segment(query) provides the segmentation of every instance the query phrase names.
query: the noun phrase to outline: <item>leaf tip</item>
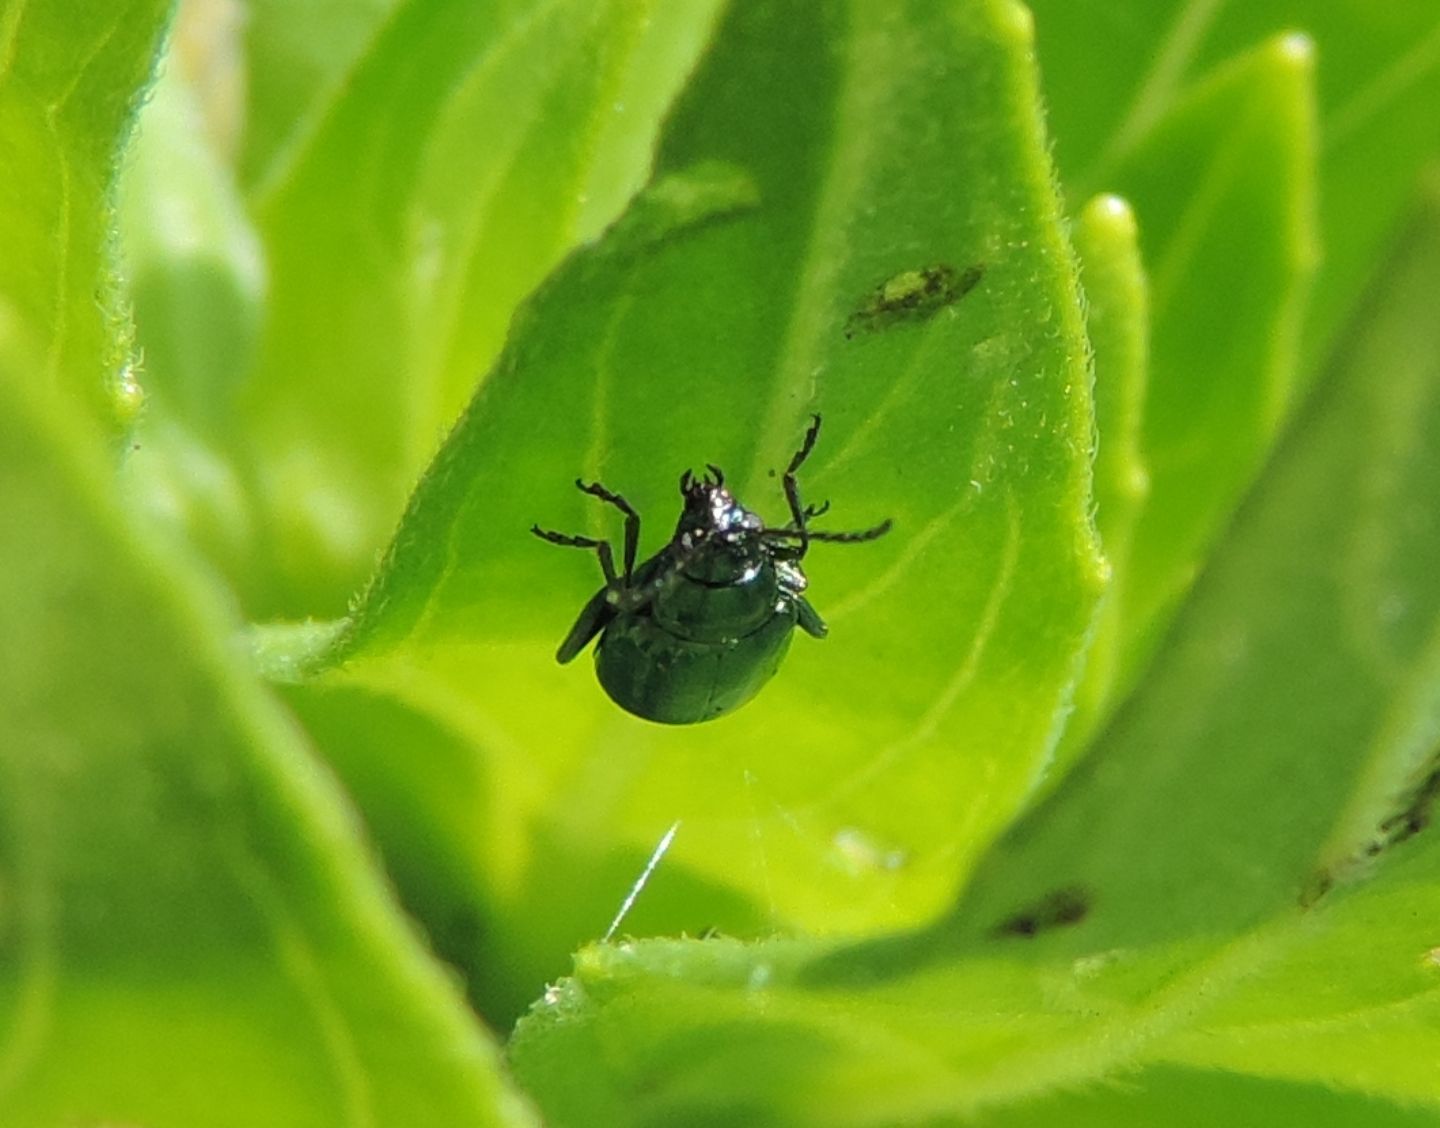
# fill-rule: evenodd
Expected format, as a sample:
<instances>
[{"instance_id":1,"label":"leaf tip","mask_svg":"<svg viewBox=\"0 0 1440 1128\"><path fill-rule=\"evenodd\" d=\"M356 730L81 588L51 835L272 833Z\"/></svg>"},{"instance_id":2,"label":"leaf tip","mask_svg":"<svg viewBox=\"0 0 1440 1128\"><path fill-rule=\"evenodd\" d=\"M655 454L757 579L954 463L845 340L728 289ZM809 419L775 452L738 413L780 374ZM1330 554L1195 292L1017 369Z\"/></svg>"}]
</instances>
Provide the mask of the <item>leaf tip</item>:
<instances>
[{"instance_id":1,"label":"leaf tip","mask_svg":"<svg viewBox=\"0 0 1440 1128\"><path fill-rule=\"evenodd\" d=\"M1138 236L1138 226L1134 210L1129 201L1114 193L1102 193L1088 200L1081 211L1081 221L1087 226L1107 231L1127 244L1135 241Z\"/></svg>"},{"instance_id":2,"label":"leaf tip","mask_svg":"<svg viewBox=\"0 0 1440 1128\"><path fill-rule=\"evenodd\" d=\"M1272 49L1277 61L1298 71L1308 72L1313 68L1316 52L1314 40L1306 33L1299 31L1289 31L1280 35L1274 40Z\"/></svg>"},{"instance_id":3,"label":"leaf tip","mask_svg":"<svg viewBox=\"0 0 1440 1128\"><path fill-rule=\"evenodd\" d=\"M1014 42L1028 49L1033 46L1035 25L1033 13L1025 4L1011 0L997 6L997 28L1011 34Z\"/></svg>"}]
</instances>

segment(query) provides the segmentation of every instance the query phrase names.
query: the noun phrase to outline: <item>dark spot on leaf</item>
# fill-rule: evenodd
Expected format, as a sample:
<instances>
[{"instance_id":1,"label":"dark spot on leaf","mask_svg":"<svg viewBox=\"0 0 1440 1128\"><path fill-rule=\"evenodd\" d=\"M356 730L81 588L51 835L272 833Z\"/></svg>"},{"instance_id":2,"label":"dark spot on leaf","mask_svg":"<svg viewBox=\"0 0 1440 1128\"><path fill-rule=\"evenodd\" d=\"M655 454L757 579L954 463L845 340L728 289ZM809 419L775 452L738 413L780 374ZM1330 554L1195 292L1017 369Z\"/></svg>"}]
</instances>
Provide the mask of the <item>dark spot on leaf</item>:
<instances>
[{"instance_id":1,"label":"dark spot on leaf","mask_svg":"<svg viewBox=\"0 0 1440 1128\"><path fill-rule=\"evenodd\" d=\"M1000 923L993 932L998 936L1032 937L1055 928L1072 926L1084 921L1090 910L1090 897L1083 889L1076 887L1065 887L1052 892L1036 904L1026 907Z\"/></svg>"},{"instance_id":2,"label":"dark spot on leaf","mask_svg":"<svg viewBox=\"0 0 1440 1128\"><path fill-rule=\"evenodd\" d=\"M983 264L974 264L959 272L951 265L941 263L914 270L904 271L881 283L851 315L846 321L845 336L850 339L858 330L879 330L901 321L925 320L941 309L959 300L978 284L984 273Z\"/></svg>"},{"instance_id":3,"label":"dark spot on leaf","mask_svg":"<svg viewBox=\"0 0 1440 1128\"><path fill-rule=\"evenodd\" d=\"M1382 848L1388 848L1406 840L1427 827L1433 817L1435 805L1440 796L1440 761L1433 762L1428 773L1406 798L1405 807L1380 823Z\"/></svg>"},{"instance_id":4,"label":"dark spot on leaf","mask_svg":"<svg viewBox=\"0 0 1440 1128\"><path fill-rule=\"evenodd\" d=\"M1322 898L1334 887L1335 879L1333 872L1328 869L1322 869L1315 872L1306 883L1300 894L1299 903L1302 908L1310 908Z\"/></svg>"},{"instance_id":5,"label":"dark spot on leaf","mask_svg":"<svg viewBox=\"0 0 1440 1128\"><path fill-rule=\"evenodd\" d=\"M1440 754L1430 760L1426 773L1412 788L1400 797L1396 810L1379 823L1373 836L1361 846L1357 852L1337 865L1319 870L1301 891L1299 902L1302 907L1309 908L1328 892L1341 878L1354 872L1367 860L1376 858L1428 827L1434 815L1436 803L1440 800Z\"/></svg>"}]
</instances>

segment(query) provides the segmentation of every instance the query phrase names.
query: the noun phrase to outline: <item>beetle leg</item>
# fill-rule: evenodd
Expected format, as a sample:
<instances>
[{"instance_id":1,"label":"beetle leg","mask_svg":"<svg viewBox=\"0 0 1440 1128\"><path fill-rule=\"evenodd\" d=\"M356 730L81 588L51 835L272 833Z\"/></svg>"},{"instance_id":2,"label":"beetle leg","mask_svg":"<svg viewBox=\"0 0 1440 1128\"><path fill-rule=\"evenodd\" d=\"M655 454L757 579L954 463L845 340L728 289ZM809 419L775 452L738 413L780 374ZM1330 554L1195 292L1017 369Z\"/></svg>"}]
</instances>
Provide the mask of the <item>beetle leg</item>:
<instances>
[{"instance_id":1,"label":"beetle leg","mask_svg":"<svg viewBox=\"0 0 1440 1128\"><path fill-rule=\"evenodd\" d=\"M784 491L792 516L792 528L787 530L798 538L796 558L802 558L808 550L809 536L805 513L800 504L797 481L792 473L787 472L783 480Z\"/></svg>"},{"instance_id":2,"label":"beetle leg","mask_svg":"<svg viewBox=\"0 0 1440 1128\"><path fill-rule=\"evenodd\" d=\"M824 639L828 633L828 627L810 603L802 596L795 599L798 613L798 625L808 634L818 639Z\"/></svg>"},{"instance_id":3,"label":"beetle leg","mask_svg":"<svg viewBox=\"0 0 1440 1128\"><path fill-rule=\"evenodd\" d=\"M625 516L624 548L622 561L624 578L627 584L633 573L637 553L640 528L640 518L638 514L623 496L607 489L597 482L588 484L577 478L576 486L582 491L620 509Z\"/></svg>"},{"instance_id":4,"label":"beetle leg","mask_svg":"<svg viewBox=\"0 0 1440 1128\"><path fill-rule=\"evenodd\" d=\"M892 526L892 522L889 518L874 527L864 530L852 532L828 532L816 531L807 533L810 540L837 543L859 543L875 539L888 533Z\"/></svg>"},{"instance_id":5,"label":"beetle leg","mask_svg":"<svg viewBox=\"0 0 1440 1128\"><path fill-rule=\"evenodd\" d=\"M815 413L803 439L802 444L789 463L782 479L783 488L792 518L791 526L799 541L795 558L801 560L808 550L809 538L807 523L810 516L818 515L827 505L812 513L811 508L803 507L800 502L797 474L800 467L809 456L815 444L821 424L821 415Z\"/></svg>"},{"instance_id":6,"label":"beetle leg","mask_svg":"<svg viewBox=\"0 0 1440 1128\"><path fill-rule=\"evenodd\" d=\"M821 415L815 412L812 416L812 421L802 441L801 447L792 458L786 470L787 476L793 476L809 456L815 444L821 425Z\"/></svg>"},{"instance_id":7,"label":"beetle leg","mask_svg":"<svg viewBox=\"0 0 1440 1128\"><path fill-rule=\"evenodd\" d=\"M666 560L642 583L632 583L615 588L610 598L611 604L617 612L630 613L644 608L660 596L678 580L687 562L699 551L698 546L687 549L672 548L665 553Z\"/></svg>"},{"instance_id":8,"label":"beetle leg","mask_svg":"<svg viewBox=\"0 0 1440 1128\"><path fill-rule=\"evenodd\" d=\"M614 585L618 578L614 565L612 548L608 541L581 536L574 536L542 529L537 525L533 525L531 530L533 534L550 543L568 547L594 549L597 553L608 587Z\"/></svg>"},{"instance_id":9,"label":"beetle leg","mask_svg":"<svg viewBox=\"0 0 1440 1128\"><path fill-rule=\"evenodd\" d=\"M557 650L556 657L559 664L566 664L574 658L605 628L616 613L613 605L607 597L612 589L608 585L603 588L586 604L569 632Z\"/></svg>"}]
</instances>

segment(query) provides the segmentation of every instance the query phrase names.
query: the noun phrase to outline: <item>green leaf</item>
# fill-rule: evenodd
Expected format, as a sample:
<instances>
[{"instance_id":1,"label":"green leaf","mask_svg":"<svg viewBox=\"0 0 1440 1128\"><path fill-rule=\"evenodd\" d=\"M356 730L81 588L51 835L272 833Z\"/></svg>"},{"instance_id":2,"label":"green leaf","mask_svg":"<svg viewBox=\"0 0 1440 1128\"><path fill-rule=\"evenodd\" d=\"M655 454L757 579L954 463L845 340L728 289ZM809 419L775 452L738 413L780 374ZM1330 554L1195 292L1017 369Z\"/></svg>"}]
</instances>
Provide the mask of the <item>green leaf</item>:
<instances>
[{"instance_id":1,"label":"green leaf","mask_svg":"<svg viewBox=\"0 0 1440 1128\"><path fill-rule=\"evenodd\" d=\"M1242 451L1210 449L1224 435L1253 436L1259 452L1268 442L1264 420L1219 422L1191 413L1204 388L1237 407L1268 384L1279 415L1296 392L1308 388L1408 204L1418 170L1440 147L1440 23L1429 0L1406 0L1383 6L1260 0L1243 4L1130 3L1106 9L1035 0L1041 59L1058 161L1072 201L1101 189L1119 191L1136 206L1150 267L1157 280L1153 401L1161 411L1171 398L1206 438L1187 437L1177 449L1204 464L1181 471L1179 493L1164 481L1168 454L1155 449L1156 491L1137 541L1136 582L1117 571L1117 586L1133 596L1117 630L1129 653L1121 658L1117 698L1141 668L1204 555L1209 536L1222 527L1257 463ZM1237 57L1300 45L1290 33L1298 27L1320 61L1312 108L1279 109L1251 154L1234 152L1235 141L1278 92L1240 97L1221 128L1188 157L1156 147L1205 93L1235 74ZM1206 206L1204 163L1222 170L1233 157L1291 202L1278 208L1215 207L1208 232L1193 224L1185 239L1171 240L1172 219L1184 201ZM1193 268L1168 301L1158 251L1164 245L1212 247L1216 261ZM1082 696L1082 713L1067 734L1067 750L1080 751L1113 703L1100 699L1092 715ZM1290 284L1273 282L1259 303L1254 300L1266 272L1282 266L1291 258ZM1315 246L1323 247L1324 267L1312 280L1306 266ZM1212 516L1186 529L1198 501ZM1289 130L1284 117L1302 116Z\"/></svg>"},{"instance_id":2,"label":"green leaf","mask_svg":"<svg viewBox=\"0 0 1440 1128\"><path fill-rule=\"evenodd\" d=\"M263 81L256 92L261 138L249 152L248 204L260 231L269 273L268 313L256 363L245 384L236 453L251 481L269 582L248 604L254 618L340 613L362 581L421 469L499 350L512 309L570 248L598 234L644 181L656 124L710 32L716 0L663 4L442 1L398 6L388 19L369 7L348 18L332 51L297 47L329 9L311 3L267 9L257 29L259 58L300 58L296 91ZM304 90L310 95L303 124L286 135L273 104Z\"/></svg>"},{"instance_id":3,"label":"green leaf","mask_svg":"<svg viewBox=\"0 0 1440 1128\"><path fill-rule=\"evenodd\" d=\"M112 266L107 253L111 177L121 138L128 132L137 94L148 77L168 6L166 0L124 0L118 4L79 1L63 5L14 3L0 10L0 186L0 229L5 230L5 252L0 258L0 291L15 317L34 331L40 366L33 377L74 396L87 412L117 428L130 422L139 400L128 366L130 355L116 330L123 329Z\"/></svg>"},{"instance_id":4,"label":"green leaf","mask_svg":"<svg viewBox=\"0 0 1440 1128\"><path fill-rule=\"evenodd\" d=\"M1440 146L1440 21L1431 0L1395 0L1383 5L1311 2L1307 0L1250 0L1244 4L1163 0L1097 7L1060 0L1032 0L1056 157L1072 199L1082 199L1101 189L1117 189L1116 170L1193 89L1256 45L1297 28L1314 43L1320 63L1317 96L1319 151L1318 220L1325 261L1305 317L1299 378L1309 386L1410 204L1416 176ZM1135 200L1143 228L1150 218L1139 200Z\"/></svg>"},{"instance_id":5,"label":"green leaf","mask_svg":"<svg viewBox=\"0 0 1440 1128\"><path fill-rule=\"evenodd\" d=\"M243 149L236 157L237 179L247 193L263 198L287 177L331 116L343 110L351 82L368 64L369 58L386 50L386 28L406 6L399 0L249 0L244 9L244 42L248 64L245 69ZM224 25L216 29L221 37L232 40L238 29ZM206 12L207 19L215 21L215 13Z\"/></svg>"},{"instance_id":6,"label":"green leaf","mask_svg":"<svg viewBox=\"0 0 1440 1128\"><path fill-rule=\"evenodd\" d=\"M1281 955L1217 1007L1201 1028L1179 1032L1158 1051L1166 1059L1269 1077L1304 1081L1385 1096L1408 1105L1422 1105L1433 1118L1438 1098L1433 1064L1440 1049L1440 1000L1440 951L1433 922L1440 911L1440 851L1434 834L1401 847L1370 884L1342 891L1281 947Z\"/></svg>"},{"instance_id":7,"label":"green leaf","mask_svg":"<svg viewBox=\"0 0 1440 1128\"><path fill-rule=\"evenodd\" d=\"M71 1124L219 1125L449 1122L528 1125L529 1110L502 1086L493 1047L379 881L344 800L254 675L240 669L228 639L237 625L176 552L130 522L114 487L113 414L101 397L128 362L128 325L96 305L114 270L108 201L131 108L148 73L165 6L11 5L0 19L0 140L7 158L4 203L8 252L0 272L0 671L0 1123L18 1128Z\"/></svg>"},{"instance_id":8,"label":"green leaf","mask_svg":"<svg viewBox=\"0 0 1440 1128\"><path fill-rule=\"evenodd\" d=\"M1178 1040L1173 1056L1278 1076L1318 1080L1412 1101L1439 1102L1431 1063L1439 1050L1440 951L1432 924L1440 901L1440 840L1429 831L1440 792L1440 633L1435 620L1434 568L1440 561L1432 499L1440 467L1430 435L1440 411L1440 335L1430 314L1440 280L1440 179L1430 176L1423 221L1413 225L1384 275L1383 301L1370 303L1361 330L1345 341L1342 364L1353 380L1368 380L1382 409L1348 420L1371 457L1353 470L1355 482L1333 500L1353 513L1354 535L1331 546L1342 582L1335 612L1354 658L1357 684L1345 689L1354 698L1368 685L1389 700L1367 740L1355 742L1351 793L1319 851L1307 894L1313 918L1288 941L1280 958L1219 1007L1202 1031Z\"/></svg>"},{"instance_id":9,"label":"green leaf","mask_svg":"<svg viewBox=\"0 0 1440 1128\"><path fill-rule=\"evenodd\" d=\"M1440 281L1440 193L1391 264L1357 335L1293 429L1209 565L1146 681L1059 790L1018 822L984 860L953 913L923 932L825 952L817 943L643 942L582 951L574 977L552 991L516 1031L511 1060L553 1124L575 1123L583 1099L619 1110L615 1123L668 1123L705 1111L712 1123L801 1120L876 1125L1018 1105L1045 1093L1168 1059L1334 1085L1440 1108L1434 1068L1436 843L1424 832L1440 792L1440 587L1440 527L1432 501L1440 487L1440 363L1432 300ZM1374 887L1346 890L1379 864Z\"/></svg>"},{"instance_id":10,"label":"green leaf","mask_svg":"<svg viewBox=\"0 0 1440 1128\"><path fill-rule=\"evenodd\" d=\"M1149 363L1149 289L1139 251L1135 217L1127 202L1109 195L1094 198L1082 209L1073 231L1086 295L1087 327L1094 358L1096 430L1099 440L1094 466L1097 527L1112 579L1103 599L1081 680L1075 691L1075 712L1069 717L1051 780L1060 778L1069 762L1084 751L1097 718L1105 712L1126 643L1122 610L1135 526L1149 492L1149 475L1141 445L1144 404Z\"/></svg>"},{"instance_id":11,"label":"green leaf","mask_svg":"<svg viewBox=\"0 0 1440 1128\"><path fill-rule=\"evenodd\" d=\"M501 1086L491 1047L377 881L342 800L284 718L222 646L229 625L186 571L121 520L94 437L26 388L34 369L16 362L12 338L0 387L0 409L8 422L0 448L0 574L6 577L0 632L7 641L0 667L0 890L0 1121L17 1127L89 1122L189 1125L317 1124L529 1123Z\"/></svg>"},{"instance_id":12,"label":"green leaf","mask_svg":"<svg viewBox=\"0 0 1440 1128\"><path fill-rule=\"evenodd\" d=\"M207 107L183 57L166 68L149 93L141 128L128 152L119 195L122 242L147 404L123 470L130 505L166 525L217 564L247 603L257 598L264 576L257 516L242 466L233 457L237 400L255 360L265 313L264 256L216 138L204 119ZM188 21L182 16L176 38L188 44Z\"/></svg>"},{"instance_id":13,"label":"green leaf","mask_svg":"<svg viewBox=\"0 0 1440 1128\"><path fill-rule=\"evenodd\" d=\"M1126 198L1135 201L1150 282L1151 364L1140 440L1152 485L1129 542L1114 607L1113 693L1123 694L1146 663L1228 518L1267 454L1292 399L1302 309L1315 258L1313 212L1314 154L1311 51L1303 37L1290 35L1272 41L1229 64L1192 90L1129 152L1114 179ZM1107 711L1103 703L1068 736L1077 745L1092 735L1085 727Z\"/></svg>"},{"instance_id":14,"label":"green leaf","mask_svg":"<svg viewBox=\"0 0 1440 1128\"><path fill-rule=\"evenodd\" d=\"M1335 1091L1321 1084L1290 1084L1216 1071L1158 1066L1127 1077L1117 1085L1093 1086L1079 1092L1058 1093L979 1116L972 1122L979 1128L1049 1128L1060 1124L1072 1128L1190 1128L1271 1128L1283 1124L1303 1124L1310 1128L1424 1128L1433 1123L1434 1115L1428 1108L1404 1108L1382 1100Z\"/></svg>"},{"instance_id":15,"label":"green leaf","mask_svg":"<svg viewBox=\"0 0 1440 1128\"><path fill-rule=\"evenodd\" d=\"M291 698L309 718L306 694L373 694L379 713L414 712L484 751L483 770L427 781L447 758L415 764L408 782L362 760L393 754L349 725L327 745L379 828L417 794L453 786L469 800L424 833L482 894L468 915L487 922L472 965L513 967L600 934L656 842L679 821L663 879L646 892L647 929L756 931L769 927L862 930L923 919L947 901L969 862L1023 802L1045 766L1102 580L1088 515L1090 400L1074 266L1061 230L1038 121L1023 13L1000 3L878 11L865 4L799 16L784 4L735 8L666 131L658 179L602 243L573 257L517 319L510 346L422 484L341 651L345 665ZM778 521L783 504L773 471L792 455L812 409L826 421L803 485L812 499L833 499L832 528L861 527L892 516L896 531L871 545L817 547L807 561L816 606L834 628L825 644L798 641L780 678L740 714L705 726L662 728L620 714L583 667L556 669L552 651L601 579L593 560L531 538L530 524L614 536L607 514L572 488L577 473L623 491L645 517L644 553L668 538L678 472L711 461L726 468L738 495ZM984 273L966 297L907 318L876 315L878 288L940 264L958 281L976 263ZM432 927L456 908L410 901ZM557 886L570 890L563 912L536 908Z\"/></svg>"}]
</instances>

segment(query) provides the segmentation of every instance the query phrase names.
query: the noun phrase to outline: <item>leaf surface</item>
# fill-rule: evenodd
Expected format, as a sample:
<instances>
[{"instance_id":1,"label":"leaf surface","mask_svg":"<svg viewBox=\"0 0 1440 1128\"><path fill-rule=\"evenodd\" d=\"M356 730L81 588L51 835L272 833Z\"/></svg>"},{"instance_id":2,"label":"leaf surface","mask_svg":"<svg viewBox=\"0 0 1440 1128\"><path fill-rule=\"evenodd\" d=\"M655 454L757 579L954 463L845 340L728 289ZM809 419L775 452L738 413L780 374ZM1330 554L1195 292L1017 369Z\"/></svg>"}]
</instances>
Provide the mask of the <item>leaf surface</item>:
<instances>
[{"instance_id":1,"label":"leaf surface","mask_svg":"<svg viewBox=\"0 0 1440 1128\"><path fill-rule=\"evenodd\" d=\"M71 1124L413 1124L416 1112L440 1122L528 1125L531 1114L501 1083L493 1047L378 879L347 805L286 717L227 643L237 624L178 549L134 524L116 489L113 445L117 409L135 409L135 388L114 383L129 362L129 327L108 305L114 253L108 201L132 109L148 75L165 5L14 5L0 15L0 143L7 157L3 204L8 250L0 270L0 847L0 1123L23 1128Z\"/></svg>"},{"instance_id":2,"label":"leaf surface","mask_svg":"<svg viewBox=\"0 0 1440 1128\"><path fill-rule=\"evenodd\" d=\"M480 749L482 778L463 824L439 818L434 836L499 904L481 904L489 961L511 965L525 953L562 952L603 931L653 846L679 822L668 859L632 927L696 932L713 925L749 934L774 926L857 931L922 918L945 902L973 856L1024 800L1045 765L1102 579L1088 516L1090 395L1073 262L1062 235L1034 99L1027 24L1017 8L1002 3L877 10L863 3L798 19L783 4L736 7L667 129L656 181L602 243L573 257L517 320L511 344L422 484L342 649L345 665L296 697L362 691L428 717ZM623 492L644 517L642 555L668 538L679 471L716 462L742 499L778 523L785 519L778 479L814 410L825 425L802 480L807 499L834 501L825 528L860 528L893 517L895 532L871 545L817 545L807 561L815 604L833 629L824 644L798 639L783 672L749 708L712 724L663 728L621 714L583 667L556 669L552 651L601 579L592 558L535 540L530 524L616 537L613 515L572 488L577 474ZM979 282L928 309L897 312L879 305L881 290L937 266ZM573 891L561 913L499 911L558 884ZM335 745L351 782L373 775L349 725ZM376 825L396 802L372 785Z\"/></svg>"},{"instance_id":3,"label":"leaf surface","mask_svg":"<svg viewBox=\"0 0 1440 1128\"><path fill-rule=\"evenodd\" d=\"M520 1076L561 1125L590 1091L628 1112L618 1123L656 1124L707 1107L719 1124L767 1115L861 1125L1002 1109L1019 1111L1038 1095L1167 1059L1382 1095L1406 1106L1440 1104L1432 1066L1436 965L1432 926L1435 844L1426 829L1440 790L1435 750L1440 737L1440 527L1432 502L1440 483L1440 455L1428 437L1440 423L1440 377L1433 320L1423 316L1440 281L1440 209L1432 202L1397 254L1347 349L1296 423L1206 571L1145 683L1104 732L1098 748L998 842L947 919L910 935L821 952L813 942L759 944L659 941L586 949L570 979L521 1023L511 1054Z\"/></svg>"},{"instance_id":4,"label":"leaf surface","mask_svg":"<svg viewBox=\"0 0 1440 1128\"><path fill-rule=\"evenodd\" d=\"M9 4L0 14L0 166L0 225L6 233L6 251L0 258L0 291L15 317L30 327L41 366L34 378L58 388L68 379L80 382L65 388L87 412L118 430L132 422L140 398L127 367L130 357L114 330L123 323L112 263L106 255L112 169L132 117L137 93L148 77L168 6L160 0L125 0L121 3Z\"/></svg>"},{"instance_id":5,"label":"leaf surface","mask_svg":"<svg viewBox=\"0 0 1440 1128\"><path fill-rule=\"evenodd\" d=\"M0 604L0 724L7 750L0 776L0 1121L20 1128L86 1120L150 1125L414 1124L416 1115L442 1123L526 1124L527 1116L502 1090L492 1048L378 881L343 801L285 719L218 641L226 633L212 599L175 562L127 528L107 487L96 438L22 386L34 370L11 363L0 382L7 428L0 446L0 520L9 531L0 553L7 594Z\"/></svg>"},{"instance_id":6,"label":"leaf surface","mask_svg":"<svg viewBox=\"0 0 1440 1128\"><path fill-rule=\"evenodd\" d=\"M263 139L245 157L256 164L238 172L265 251L269 276L269 316L240 400L239 459L250 480L271 584L248 607L253 617L338 615L367 572L419 474L499 350L513 308L572 246L595 237L639 187L650 163L654 128L710 32L715 0L638 4L540 0L489 4L446 0L394 6L383 20L378 8L356 8L320 55L310 29L331 15L316 3L266 7L256 29L258 58L302 56L293 92L262 81L255 92ZM273 100L306 92L309 109L288 135L274 117Z\"/></svg>"}]
</instances>

